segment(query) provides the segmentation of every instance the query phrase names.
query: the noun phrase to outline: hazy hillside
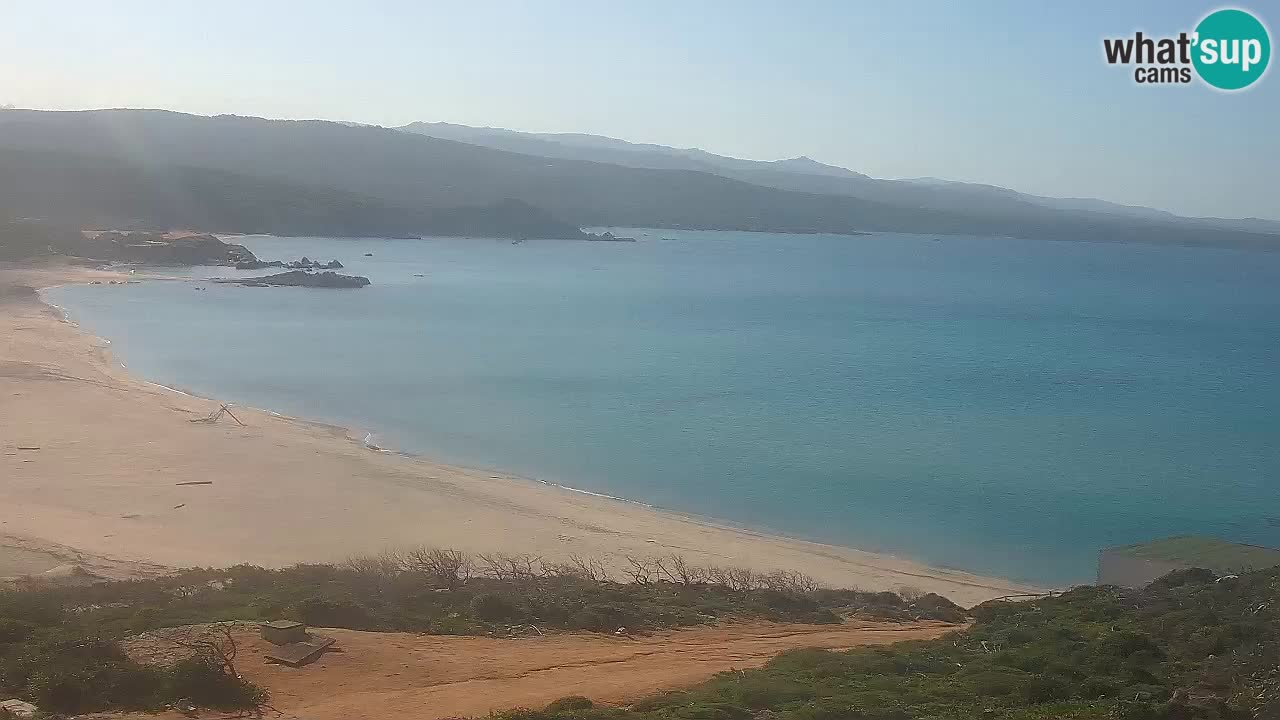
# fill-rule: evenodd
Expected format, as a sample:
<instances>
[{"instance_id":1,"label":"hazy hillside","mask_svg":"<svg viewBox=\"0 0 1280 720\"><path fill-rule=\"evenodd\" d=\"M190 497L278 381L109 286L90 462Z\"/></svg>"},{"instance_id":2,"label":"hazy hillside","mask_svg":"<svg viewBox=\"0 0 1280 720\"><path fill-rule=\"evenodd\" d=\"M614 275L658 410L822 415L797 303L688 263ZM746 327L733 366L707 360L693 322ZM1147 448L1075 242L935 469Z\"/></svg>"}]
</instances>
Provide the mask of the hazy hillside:
<instances>
[{"instance_id":1,"label":"hazy hillside","mask_svg":"<svg viewBox=\"0 0 1280 720\"><path fill-rule=\"evenodd\" d=\"M639 168L695 170L723 174L725 170L746 172L756 171L766 175L772 173L800 173L847 177L866 177L847 169L826 165L805 157L770 162L745 160L713 154L696 148L680 149L660 145L636 143L597 135L570 133L528 133L498 128L481 128L445 123L415 122L398 129L417 134L543 157L584 160Z\"/></svg>"},{"instance_id":2,"label":"hazy hillside","mask_svg":"<svg viewBox=\"0 0 1280 720\"><path fill-rule=\"evenodd\" d=\"M997 198L1062 210L1074 210L1150 220L1185 223L1202 226L1266 233L1280 233L1280 221L1252 218L1183 217L1171 212L1147 207L1128 205L1092 198L1056 198L1022 193L1006 188L984 184L959 182L932 178L918 178L904 181L879 181L886 182L905 183L942 190L973 201L989 201L993 198Z\"/></svg>"},{"instance_id":3,"label":"hazy hillside","mask_svg":"<svg viewBox=\"0 0 1280 720\"><path fill-rule=\"evenodd\" d=\"M794 192L695 170L641 168L515 153L382 128L318 121L275 121L231 116L207 117L160 111L37 112L0 111L0 143L8 196L0 210L14 216L85 222L208 229L356 235L399 234L456 234L460 228L474 227L476 234L551 237L577 235L578 226L601 225L835 233L861 230L977 234L1056 239L1273 246L1275 236L1092 213L1055 210L1024 202L996 213L967 202L952 208L898 205L826 190L830 185L868 182L857 177L769 171L812 192ZM812 166L802 160L787 165Z\"/></svg>"},{"instance_id":4,"label":"hazy hillside","mask_svg":"<svg viewBox=\"0 0 1280 720\"><path fill-rule=\"evenodd\" d=\"M669 168L701 170L763 186L809 193L845 195L902 207L968 212L980 212L1000 216L1016 216L1043 208L1118 216L1123 218L1175 222L1251 232L1280 233L1280 222L1254 219L1185 218L1167 211L1088 198L1057 198L1028 194L997 186L929 178L902 180L878 179L803 157L769 162L735 159L698 150L629 142L601 136L583 134L526 133L498 128L480 128L454 124L415 122L400 128L408 132L545 157L595 161L642 168Z\"/></svg>"},{"instance_id":5,"label":"hazy hillside","mask_svg":"<svg viewBox=\"0 0 1280 720\"><path fill-rule=\"evenodd\" d=\"M133 163L114 157L0 148L0 216L60 221L85 227L108 228L184 227L227 232L265 232L285 234L324 232L401 236L411 233L424 219L385 203L328 188L312 187L220 170L179 165Z\"/></svg>"}]
</instances>

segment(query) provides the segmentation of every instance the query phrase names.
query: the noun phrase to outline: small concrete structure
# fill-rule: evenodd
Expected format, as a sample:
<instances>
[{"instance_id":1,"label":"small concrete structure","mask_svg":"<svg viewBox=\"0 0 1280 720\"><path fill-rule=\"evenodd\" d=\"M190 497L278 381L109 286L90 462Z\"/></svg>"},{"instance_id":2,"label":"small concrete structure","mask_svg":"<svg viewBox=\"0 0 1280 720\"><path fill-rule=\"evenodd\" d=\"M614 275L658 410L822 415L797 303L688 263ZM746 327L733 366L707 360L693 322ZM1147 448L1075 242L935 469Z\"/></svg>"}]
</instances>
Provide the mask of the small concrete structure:
<instances>
[{"instance_id":1,"label":"small concrete structure","mask_svg":"<svg viewBox=\"0 0 1280 720\"><path fill-rule=\"evenodd\" d=\"M273 644L279 646L308 641L307 627L301 622L285 620L279 620L261 624L261 634L264 639Z\"/></svg>"},{"instance_id":2,"label":"small concrete structure","mask_svg":"<svg viewBox=\"0 0 1280 720\"><path fill-rule=\"evenodd\" d=\"M313 662L336 642L333 638L308 633L307 627L302 623L285 619L261 624L262 637L278 647L265 654L265 658L269 661L297 668Z\"/></svg>"},{"instance_id":3,"label":"small concrete structure","mask_svg":"<svg viewBox=\"0 0 1280 720\"><path fill-rule=\"evenodd\" d=\"M1195 568L1209 569L1220 576L1280 566L1280 550L1253 545L1229 542L1214 538L1190 536L1177 536L1145 543L1104 549L1099 553L1098 584L1133 588L1142 587L1175 570Z\"/></svg>"},{"instance_id":4,"label":"small concrete structure","mask_svg":"<svg viewBox=\"0 0 1280 720\"><path fill-rule=\"evenodd\" d=\"M266 660L291 667L298 668L313 662L317 659L336 642L334 638L318 636L308 636L306 641L281 645L264 656Z\"/></svg>"}]
</instances>

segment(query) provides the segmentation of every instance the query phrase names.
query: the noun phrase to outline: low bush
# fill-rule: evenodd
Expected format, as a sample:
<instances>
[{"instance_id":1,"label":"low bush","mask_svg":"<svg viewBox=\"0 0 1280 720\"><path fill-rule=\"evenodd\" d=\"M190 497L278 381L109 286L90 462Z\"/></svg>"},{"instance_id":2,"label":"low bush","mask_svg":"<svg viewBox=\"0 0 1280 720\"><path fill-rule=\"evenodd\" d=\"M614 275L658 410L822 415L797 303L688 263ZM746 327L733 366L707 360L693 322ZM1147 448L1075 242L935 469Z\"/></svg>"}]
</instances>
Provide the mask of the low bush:
<instances>
[{"instance_id":1,"label":"low bush","mask_svg":"<svg viewBox=\"0 0 1280 720\"><path fill-rule=\"evenodd\" d=\"M267 698L265 691L226 671L216 663L200 658L191 658L176 663L167 673L167 689L169 697L188 699L198 707L229 711L256 707L266 702Z\"/></svg>"},{"instance_id":2,"label":"low bush","mask_svg":"<svg viewBox=\"0 0 1280 720\"><path fill-rule=\"evenodd\" d=\"M471 609L474 616L482 622L493 623L515 619L519 613L515 605L499 594L491 592L483 592L474 596L471 601Z\"/></svg>"},{"instance_id":3,"label":"low bush","mask_svg":"<svg viewBox=\"0 0 1280 720\"><path fill-rule=\"evenodd\" d=\"M594 707L594 702L584 696L567 696L558 699L547 705L545 709L548 712L555 712L570 711L590 709Z\"/></svg>"}]
</instances>

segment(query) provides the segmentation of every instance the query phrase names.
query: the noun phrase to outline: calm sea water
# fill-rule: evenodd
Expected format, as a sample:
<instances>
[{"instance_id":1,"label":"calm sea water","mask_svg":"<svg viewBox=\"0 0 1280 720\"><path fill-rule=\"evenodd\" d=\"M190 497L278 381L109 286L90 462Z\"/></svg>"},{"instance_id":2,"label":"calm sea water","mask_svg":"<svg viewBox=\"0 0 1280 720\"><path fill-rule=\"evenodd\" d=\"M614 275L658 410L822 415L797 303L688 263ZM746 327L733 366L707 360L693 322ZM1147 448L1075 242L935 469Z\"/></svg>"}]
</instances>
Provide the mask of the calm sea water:
<instances>
[{"instance_id":1,"label":"calm sea water","mask_svg":"<svg viewBox=\"0 0 1280 720\"><path fill-rule=\"evenodd\" d=\"M901 554L925 561L1051 584L1091 579L1098 547L1171 534L1203 533L1280 547L1280 253L974 238L796 236L721 232L639 231L640 243L524 242L435 239L421 241L246 238L244 242L264 258L337 258L375 283L362 291L263 289L169 282L61 288L49 294L91 331L113 340L115 352L134 371L155 381L211 396L366 429L382 444L465 464L490 467L788 534Z\"/></svg>"}]
</instances>

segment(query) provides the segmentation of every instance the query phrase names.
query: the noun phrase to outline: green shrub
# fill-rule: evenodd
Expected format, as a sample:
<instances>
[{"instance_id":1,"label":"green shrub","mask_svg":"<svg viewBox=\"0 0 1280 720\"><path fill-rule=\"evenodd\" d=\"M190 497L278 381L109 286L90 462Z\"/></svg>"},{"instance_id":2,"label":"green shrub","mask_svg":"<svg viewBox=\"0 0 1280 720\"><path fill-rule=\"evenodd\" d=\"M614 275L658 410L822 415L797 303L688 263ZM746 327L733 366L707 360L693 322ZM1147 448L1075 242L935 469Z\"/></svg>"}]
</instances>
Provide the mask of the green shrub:
<instances>
[{"instance_id":1,"label":"green shrub","mask_svg":"<svg viewBox=\"0 0 1280 720\"><path fill-rule=\"evenodd\" d=\"M1072 692L1067 682L1058 677L1041 675L1037 675L1029 680L1023 688L1024 695L1027 701L1032 704L1040 704L1067 699Z\"/></svg>"},{"instance_id":2,"label":"green shrub","mask_svg":"<svg viewBox=\"0 0 1280 720\"><path fill-rule=\"evenodd\" d=\"M373 623L367 608L351 600L343 598L330 599L323 597L310 597L298 602L295 607L299 619L308 625L323 627L341 627L355 629L370 629Z\"/></svg>"},{"instance_id":3,"label":"green shrub","mask_svg":"<svg viewBox=\"0 0 1280 720\"><path fill-rule=\"evenodd\" d=\"M985 671L972 676L971 680L975 693L980 696L989 697L995 697L1009 695L1020 689L1022 683L1018 677L996 671Z\"/></svg>"},{"instance_id":4,"label":"green shrub","mask_svg":"<svg viewBox=\"0 0 1280 720\"><path fill-rule=\"evenodd\" d=\"M1157 657L1162 656L1162 650L1152 637L1143 632L1131 630L1121 630L1107 635L1103 642L1103 650L1118 657L1126 658L1139 653L1145 653Z\"/></svg>"},{"instance_id":5,"label":"green shrub","mask_svg":"<svg viewBox=\"0 0 1280 720\"><path fill-rule=\"evenodd\" d=\"M190 699L196 706L228 711L254 708L266 702L267 696L265 691L223 670L220 666L205 659L193 658L176 663L167 673L167 688L170 697Z\"/></svg>"},{"instance_id":6,"label":"green shrub","mask_svg":"<svg viewBox=\"0 0 1280 720\"><path fill-rule=\"evenodd\" d=\"M12 591L0 590L0 617L19 619L34 626L45 627L57 625L64 619L65 613L63 604L56 594L43 591Z\"/></svg>"},{"instance_id":7,"label":"green shrub","mask_svg":"<svg viewBox=\"0 0 1280 720\"><path fill-rule=\"evenodd\" d=\"M87 709L90 687L85 677L53 668L49 668L37 672L29 679L26 690L39 706L49 712L75 714Z\"/></svg>"},{"instance_id":8,"label":"green shrub","mask_svg":"<svg viewBox=\"0 0 1280 720\"><path fill-rule=\"evenodd\" d=\"M483 592L475 596L471 602L471 609L476 618L484 622L497 622L514 619L518 614L518 610L511 602L501 595L490 592Z\"/></svg>"},{"instance_id":9,"label":"green shrub","mask_svg":"<svg viewBox=\"0 0 1280 720\"><path fill-rule=\"evenodd\" d=\"M963 622L968 615L965 610L950 600L935 593L928 593L919 597L910 604L928 618L951 622Z\"/></svg>"},{"instance_id":10,"label":"green shrub","mask_svg":"<svg viewBox=\"0 0 1280 720\"><path fill-rule=\"evenodd\" d=\"M773 677L756 673L752 673L735 679L725 692L726 697L734 704L754 710L769 709L800 701L806 701L815 698L815 689L785 678Z\"/></svg>"},{"instance_id":11,"label":"green shrub","mask_svg":"<svg viewBox=\"0 0 1280 720\"><path fill-rule=\"evenodd\" d=\"M594 703L588 698L581 696L574 695L560 698L547 705L545 709L548 712L554 712L584 710L590 709L594 707Z\"/></svg>"},{"instance_id":12,"label":"green shrub","mask_svg":"<svg viewBox=\"0 0 1280 720\"><path fill-rule=\"evenodd\" d=\"M17 643L25 641L34 633L36 626L29 622L17 618L9 617L0 617L0 645L11 643Z\"/></svg>"},{"instance_id":13,"label":"green shrub","mask_svg":"<svg viewBox=\"0 0 1280 720\"><path fill-rule=\"evenodd\" d=\"M668 712L674 717L689 720L745 720L752 717L752 713L748 710L739 706L724 702L701 702L683 706L668 708Z\"/></svg>"},{"instance_id":14,"label":"green shrub","mask_svg":"<svg viewBox=\"0 0 1280 720\"><path fill-rule=\"evenodd\" d=\"M1095 677L1088 678L1081 683L1079 687L1079 694L1083 699L1090 700L1114 696L1119 692L1120 686L1115 680L1107 677Z\"/></svg>"}]
</instances>

